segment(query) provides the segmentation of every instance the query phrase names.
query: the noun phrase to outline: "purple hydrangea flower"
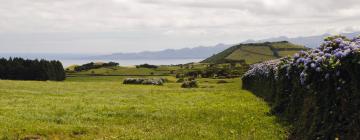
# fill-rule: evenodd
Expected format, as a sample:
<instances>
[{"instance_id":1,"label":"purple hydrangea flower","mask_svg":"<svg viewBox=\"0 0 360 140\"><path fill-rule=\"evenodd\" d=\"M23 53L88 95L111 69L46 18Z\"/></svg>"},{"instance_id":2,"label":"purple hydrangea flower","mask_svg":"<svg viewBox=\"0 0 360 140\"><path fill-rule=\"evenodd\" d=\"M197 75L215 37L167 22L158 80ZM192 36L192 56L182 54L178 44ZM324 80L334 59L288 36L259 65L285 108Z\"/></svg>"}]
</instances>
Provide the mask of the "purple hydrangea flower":
<instances>
[{"instance_id":1,"label":"purple hydrangea flower","mask_svg":"<svg viewBox=\"0 0 360 140\"><path fill-rule=\"evenodd\" d=\"M305 59L303 58L299 58L298 60L297 58L297 63L303 63Z\"/></svg>"},{"instance_id":2,"label":"purple hydrangea flower","mask_svg":"<svg viewBox=\"0 0 360 140\"><path fill-rule=\"evenodd\" d=\"M317 63L321 63L323 60L323 58L318 56L317 58L316 56L316 61Z\"/></svg>"},{"instance_id":3,"label":"purple hydrangea flower","mask_svg":"<svg viewBox=\"0 0 360 140\"><path fill-rule=\"evenodd\" d=\"M314 63L312 63L310 64L311 68L315 69L316 68L316 64Z\"/></svg>"},{"instance_id":4,"label":"purple hydrangea flower","mask_svg":"<svg viewBox=\"0 0 360 140\"><path fill-rule=\"evenodd\" d=\"M344 40L341 38L337 38L334 40L336 44L337 42L338 44L342 42Z\"/></svg>"},{"instance_id":5,"label":"purple hydrangea flower","mask_svg":"<svg viewBox=\"0 0 360 140\"><path fill-rule=\"evenodd\" d=\"M331 56L331 54L327 53L325 55L326 58L330 58Z\"/></svg>"},{"instance_id":6,"label":"purple hydrangea flower","mask_svg":"<svg viewBox=\"0 0 360 140\"><path fill-rule=\"evenodd\" d=\"M311 62L312 61L311 58L308 58L304 60L304 63L305 65Z\"/></svg>"},{"instance_id":7,"label":"purple hydrangea flower","mask_svg":"<svg viewBox=\"0 0 360 140\"><path fill-rule=\"evenodd\" d=\"M335 55L336 58L341 58L345 55L343 53L339 51L340 52L336 52Z\"/></svg>"},{"instance_id":8,"label":"purple hydrangea flower","mask_svg":"<svg viewBox=\"0 0 360 140\"><path fill-rule=\"evenodd\" d=\"M297 53L295 54L294 55L294 59L297 59L301 56Z\"/></svg>"}]
</instances>

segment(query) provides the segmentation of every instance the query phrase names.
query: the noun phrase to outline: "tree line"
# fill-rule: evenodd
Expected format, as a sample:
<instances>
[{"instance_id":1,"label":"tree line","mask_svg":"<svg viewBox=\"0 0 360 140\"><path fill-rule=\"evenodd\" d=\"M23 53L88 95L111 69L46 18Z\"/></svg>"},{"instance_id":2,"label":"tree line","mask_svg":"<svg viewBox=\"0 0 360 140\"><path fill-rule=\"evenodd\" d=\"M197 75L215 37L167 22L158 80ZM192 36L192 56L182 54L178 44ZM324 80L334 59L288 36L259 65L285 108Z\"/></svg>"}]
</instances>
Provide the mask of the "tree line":
<instances>
[{"instance_id":1,"label":"tree line","mask_svg":"<svg viewBox=\"0 0 360 140\"><path fill-rule=\"evenodd\" d=\"M17 80L36 80L43 81L47 80L56 81L61 81L65 80L66 76L62 63L58 61L38 60L32 60L20 58L10 58L8 59L4 58L0 58L0 79Z\"/></svg>"},{"instance_id":2,"label":"tree line","mask_svg":"<svg viewBox=\"0 0 360 140\"><path fill-rule=\"evenodd\" d=\"M155 65L146 64L145 62L145 64L137 65L136 68L146 68L155 69L159 67Z\"/></svg>"},{"instance_id":3,"label":"tree line","mask_svg":"<svg viewBox=\"0 0 360 140\"><path fill-rule=\"evenodd\" d=\"M84 64L80 66L77 66L73 69L77 72L83 71L87 70L100 68L104 67L108 67L119 66L119 63L114 62L104 63L97 64L93 62L85 64Z\"/></svg>"}]
</instances>

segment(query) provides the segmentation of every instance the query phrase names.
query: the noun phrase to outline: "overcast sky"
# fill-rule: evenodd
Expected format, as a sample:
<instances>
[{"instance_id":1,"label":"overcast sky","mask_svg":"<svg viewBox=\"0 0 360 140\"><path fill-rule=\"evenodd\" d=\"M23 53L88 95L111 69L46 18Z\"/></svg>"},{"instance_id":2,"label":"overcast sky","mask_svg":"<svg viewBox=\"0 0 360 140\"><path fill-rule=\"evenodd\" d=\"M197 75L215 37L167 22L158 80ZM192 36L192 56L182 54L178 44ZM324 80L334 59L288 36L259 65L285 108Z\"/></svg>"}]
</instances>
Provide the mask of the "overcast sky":
<instances>
[{"instance_id":1,"label":"overcast sky","mask_svg":"<svg viewBox=\"0 0 360 140\"><path fill-rule=\"evenodd\" d=\"M285 36L293 37L300 36L316 35L326 33L352 32L360 30L360 0L354 0L0 0L0 46L1 52L16 52L27 53L31 52L74 53L99 53L132 52L147 50L157 50L169 48L178 48L214 45L218 43L225 43L229 44L236 43L249 39L261 39L270 37Z\"/></svg>"}]
</instances>

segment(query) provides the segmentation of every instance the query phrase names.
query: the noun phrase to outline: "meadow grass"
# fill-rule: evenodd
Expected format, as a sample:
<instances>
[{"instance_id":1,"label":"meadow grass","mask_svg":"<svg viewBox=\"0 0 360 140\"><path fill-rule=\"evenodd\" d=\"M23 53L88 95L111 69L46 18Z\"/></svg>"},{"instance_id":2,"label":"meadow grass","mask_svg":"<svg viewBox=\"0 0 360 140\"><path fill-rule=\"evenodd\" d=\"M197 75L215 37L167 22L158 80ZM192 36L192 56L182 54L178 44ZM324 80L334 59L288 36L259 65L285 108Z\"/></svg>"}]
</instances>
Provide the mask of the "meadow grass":
<instances>
[{"instance_id":1,"label":"meadow grass","mask_svg":"<svg viewBox=\"0 0 360 140\"><path fill-rule=\"evenodd\" d=\"M236 51L227 57L226 58L226 59L231 60L246 60L244 61L248 64L252 64L268 60L275 59L276 59L276 57L272 55L265 55L265 54L270 52L268 52L270 49L268 47L265 49L262 48L266 48L265 47L261 47L257 48L258 47L252 47L254 48L258 49L256 50L262 49L264 50L264 52L254 53L252 53L256 51L249 52L251 51L245 51L241 49L236 50Z\"/></svg>"},{"instance_id":2,"label":"meadow grass","mask_svg":"<svg viewBox=\"0 0 360 140\"><path fill-rule=\"evenodd\" d=\"M278 123L275 117L270 115L268 105L261 99L246 91L240 89L241 81L237 79L230 79L228 84L216 84L217 79L200 79L200 89L181 89L179 83L168 83L163 86L123 85L121 80L125 77L113 76L102 77L69 77L67 81L61 82L19 81L0 80L0 139L9 139L39 138L46 139L260 139L286 139L288 126Z\"/></svg>"},{"instance_id":3,"label":"meadow grass","mask_svg":"<svg viewBox=\"0 0 360 140\"><path fill-rule=\"evenodd\" d=\"M250 53L254 53L259 54L268 55L272 56L273 55L273 51L268 47L270 46L255 46L257 47L251 46L244 46L240 48L240 50L245 51Z\"/></svg>"}]
</instances>

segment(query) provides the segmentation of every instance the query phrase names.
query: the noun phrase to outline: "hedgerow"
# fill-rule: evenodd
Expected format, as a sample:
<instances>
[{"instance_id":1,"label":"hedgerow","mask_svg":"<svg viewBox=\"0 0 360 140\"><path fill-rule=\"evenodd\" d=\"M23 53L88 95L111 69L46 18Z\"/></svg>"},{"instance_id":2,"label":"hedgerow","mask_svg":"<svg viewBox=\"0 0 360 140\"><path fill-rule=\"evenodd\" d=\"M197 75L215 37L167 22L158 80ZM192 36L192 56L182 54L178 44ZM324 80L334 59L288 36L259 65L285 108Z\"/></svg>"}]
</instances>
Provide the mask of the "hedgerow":
<instances>
[{"instance_id":1,"label":"hedgerow","mask_svg":"<svg viewBox=\"0 0 360 140\"><path fill-rule=\"evenodd\" d=\"M342 36L334 36L325 39L324 43L318 48L308 51L302 51L296 54L292 57L284 58L277 60L254 65L243 77L243 88L253 91L257 95L262 97L269 102L272 107L272 112L281 118L293 123L294 129L289 139L360 139L360 48L360 36L353 39L348 39Z\"/></svg>"}]
</instances>

